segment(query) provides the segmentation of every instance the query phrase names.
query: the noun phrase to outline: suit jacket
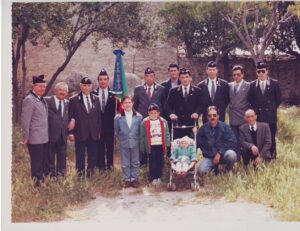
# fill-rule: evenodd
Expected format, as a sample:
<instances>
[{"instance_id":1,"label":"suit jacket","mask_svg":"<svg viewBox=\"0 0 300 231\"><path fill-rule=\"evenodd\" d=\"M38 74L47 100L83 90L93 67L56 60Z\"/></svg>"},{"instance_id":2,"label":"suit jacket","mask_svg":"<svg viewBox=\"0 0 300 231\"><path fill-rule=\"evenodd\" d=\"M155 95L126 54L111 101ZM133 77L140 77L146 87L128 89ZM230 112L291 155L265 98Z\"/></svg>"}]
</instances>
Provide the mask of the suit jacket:
<instances>
[{"instance_id":1,"label":"suit jacket","mask_svg":"<svg viewBox=\"0 0 300 231\"><path fill-rule=\"evenodd\" d=\"M148 108L151 102L152 103L156 103L159 107L162 114L163 112L166 98L165 95L164 87L155 83L154 84L154 88L152 96L150 100L149 99L146 91L147 89L145 84L135 87L134 91L134 95L133 100L134 98L134 104L133 106L136 111L140 113L143 117L144 118L148 116Z\"/></svg>"},{"instance_id":2,"label":"suit jacket","mask_svg":"<svg viewBox=\"0 0 300 231\"><path fill-rule=\"evenodd\" d=\"M161 84L165 89L165 93L166 99L167 99L170 89L172 89L171 79L170 79L166 81L165 81L162 83ZM181 82L178 78L177 83L178 86L179 84L180 86Z\"/></svg>"},{"instance_id":3,"label":"suit jacket","mask_svg":"<svg viewBox=\"0 0 300 231\"><path fill-rule=\"evenodd\" d=\"M208 121L207 116L207 108L210 106L215 106L219 109L220 113L220 120L224 122L225 120L225 111L229 103L229 89L228 82L218 77L217 78L216 91L215 96L213 101L212 101L210 96L208 87L209 79L207 78L200 82L198 85L201 91L202 106L203 112L202 118L203 122L204 123Z\"/></svg>"},{"instance_id":4,"label":"suit jacket","mask_svg":"<svg viewBox=\"0 0 300 231\"><path fill-rule=\"evenodd\" d=\"M29 144L43 144L49 142L48 127L48 109L47 104L43 98L38 98L31 90L30 94L25 97L22 104L21 122L22 132L23 139L27 139Z\"/></svg>"},{"instance_id":5,"label":"suit jacket","mask_svg":"<svg viewBox=\"0 0 300 231\"><path fill-rule=\"evenodd\" d=\"M166 104L166 109L168 117L172 114L176 114L178 117L178 125L180 126L184 125L189 126L194 125L194 121L191 117L192 113L197 113L199 116L201 113L201 93L199 88L195 86L191 85L190 86L188 97L186 102L183 95L183 93L182 86L179 86L170 90Z\"/></svg>"},{"instance_id":6,"label":"suit jacket","mask_svg":"<svg viewBox=\"0 0 300 231\"><path fill-rule=\"evenodd\" d=\"M269 126L267 123L257 122L257 147L260 153L260 157L264 159L271 158L270 148L272 143L271 138L271 134ZM240 133L239 139L241 144L243 148L250 150L253 145L250 129L248 124L242 124L239 129Z\"/></svg>"},{"instance_id":7,"label":"suit jacket","mask_svg":"<svg viewBox=\"0 0 300 231\"><path fill-rule=\"evenodd\" d=\"M90 136L94 140L99 140L101 133L101 112L100 107L99 98L92 94L90 94L91 100L91 109L90 113L88 113L84 104L82 91L80 93L75 95L70 99L69 106L69 120L75 119L75 129L70 133L73 133L75 137L75 141L86 141Z\"/></svg>"},{"instance_id":8,"label":"suit jacket","mask_svg":"<svg viewBox=\"0 0 300 231\"><path fill-rule=\"evenodd\" d=\"M63 102L63 118L58 112L58 110L56 106L54 96L49 96L44 98L47 103L48 107L48 112L49 132L49 142L56 142L62 135L64 142L67 142L68 130L67 126L68 126L69 115L68 114L69 101L65 99Z\"/></svg>"},{"instance_id":9,"label":"suit jacket","mask_svg":"<svg viewBox=\"0 0 300 231\"><path fill-rule=\"evenodd\" d=\"M244 114L246 110L250 108L250 104L248 99L248 95L250 87L250 83L245 81L243 81L236 95L234 91L235 82L233 82L229 83L229 94L230 98L229 109L229 117L230 125L236 126L240 126L240 125L245 123Z\"/></svg>"},{"instance_id":10,"label":"suit jacket","mask_svg":"<svg viewBox=\"0 0 300 231\"><path fill-rule=\"evenodd\" d=\"M114 119L114 123L115 133L119 140L120 148L134 148L139 147L140 126L140 125L142 121L142 116L138 113L134 111L133 114L132 123L130 128L129 129L126 119L125 114L123 111L121 114L117 114Z\"/></svg>"},{"instance_id":11,"label":"suit jacket","mask_svg":"<svg viewBox=\"0 0 300 231\"><path fill-rule=\"evenodd\" d=\"M249 98L250 106L256 111L257 115L257 120L261 122L272 123L276 123L277 121L277 109L281 102L281 91L278 82L279 81L269 78L268 77L265 92L263 95L259 84L259 80L252 81L250 85Z\"/></svg>"},{"instance_id":12,"label":"suit jacket","mask_svg":"<svg viewBox=\"0 0 300 231\"><path fill-rule=\"evenodd\" d=\"M116 103L115 94L114 94L108 89L109 90L108 94L108 98L105 107L104 112L101 111L101 112L102 132L106 134L114 135L114 118L116 114ZM98 88L92 92L92 93L100 99L99 94L99 88Z\"/></svg>"}]
</instances>

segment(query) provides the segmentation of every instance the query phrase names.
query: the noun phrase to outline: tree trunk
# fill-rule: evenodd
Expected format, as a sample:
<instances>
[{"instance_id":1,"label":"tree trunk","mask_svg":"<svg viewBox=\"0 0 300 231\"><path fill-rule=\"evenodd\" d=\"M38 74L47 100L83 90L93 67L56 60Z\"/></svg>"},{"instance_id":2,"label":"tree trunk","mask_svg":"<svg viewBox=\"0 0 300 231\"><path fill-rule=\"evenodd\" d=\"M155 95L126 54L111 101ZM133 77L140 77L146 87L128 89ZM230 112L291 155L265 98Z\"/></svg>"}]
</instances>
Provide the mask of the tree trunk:
<instances>
[{"instance_id":1,"label":"tree trunk","mask_svg":"<svg viewBox=\"0 0 300 231\"><path fill-rule=\"evenodd\" d=\"M26 58L26 42L24 42L22 46L22 73L23 71L22 79L21 92L22 100L25 96L25 92L26 84L27 75Z\"/></svg>"}]
</instances>

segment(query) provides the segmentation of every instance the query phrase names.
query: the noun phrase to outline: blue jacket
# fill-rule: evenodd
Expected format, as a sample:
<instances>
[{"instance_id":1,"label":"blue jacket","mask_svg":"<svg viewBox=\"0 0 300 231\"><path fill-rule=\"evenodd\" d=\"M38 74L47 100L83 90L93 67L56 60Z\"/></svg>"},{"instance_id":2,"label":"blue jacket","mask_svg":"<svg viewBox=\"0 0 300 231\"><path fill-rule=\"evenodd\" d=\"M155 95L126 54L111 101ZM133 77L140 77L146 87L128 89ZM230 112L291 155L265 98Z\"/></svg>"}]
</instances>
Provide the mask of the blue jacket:
<instances>
[{"instance_id":1,"label":"blue jacket","mask_svg":"<svg viewBox=\"0 0 300 231\"><path fill-rule=\"evenodd\" d=\"M117 114L114 119L114 127L115 133L119 140L120 148L134 148L139 147L139 137L140 125L142 121L142 116L134 111L133 114L132 123L130 128L128 127L126 119L124 112L120 114Z\"/></svg>"},{"instance_id":2,"label":"blue jacket","mask_svg":"<svg viewBox=\"0 0 300 231\"><path fill-rule=\"evenodd\" d=\"M209 122L206 123L198 130L197 135L197 148L200 148L202 152L204 157L209 158L214 158L214 157L218 152L223 157L224 153L229 149L234 150L236 149L236 139L234 134L230 127L224 122L219 121L217 125L213 129L210 125Z\"/></svg>"}]
</instances>

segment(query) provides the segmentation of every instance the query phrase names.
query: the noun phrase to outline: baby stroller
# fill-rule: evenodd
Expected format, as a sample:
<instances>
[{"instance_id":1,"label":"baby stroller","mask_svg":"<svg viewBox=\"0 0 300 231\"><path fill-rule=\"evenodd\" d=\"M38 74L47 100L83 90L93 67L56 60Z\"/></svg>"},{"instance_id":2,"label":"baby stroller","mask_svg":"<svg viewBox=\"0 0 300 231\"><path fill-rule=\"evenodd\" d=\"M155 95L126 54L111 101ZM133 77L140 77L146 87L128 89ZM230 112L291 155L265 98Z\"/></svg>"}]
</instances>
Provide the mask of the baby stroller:
<instances>
[{"instance_id":1,"label":"baby stroller","mask_svg":"<svg viewBox=\"0 0 300 231\"><path fill-rule=\"evenodd\" d=\"M192 191L196 191L200 189L200 186L197 179L197 166L196 168L197 161L192 161L193 165L192 163L188 168L188 170L184 172L178 171L179 170L172 159L170 159L170 161L169 182L167 185L167 189L170 191L176 191L177 187L176 183L178 183L184 181L188 183ZM181 138L175 139L176 140L173 139L174 133L174 129L187 129L187 128L192 130L196 125L196 120L195 122L195 126L175 126L172 122L171 133L171 154L180 144L180 142ZM193 139L189 137L188 140L189 145L196 151L196 136L194 133L194 139Z\"/></svg>"}]
</instances>

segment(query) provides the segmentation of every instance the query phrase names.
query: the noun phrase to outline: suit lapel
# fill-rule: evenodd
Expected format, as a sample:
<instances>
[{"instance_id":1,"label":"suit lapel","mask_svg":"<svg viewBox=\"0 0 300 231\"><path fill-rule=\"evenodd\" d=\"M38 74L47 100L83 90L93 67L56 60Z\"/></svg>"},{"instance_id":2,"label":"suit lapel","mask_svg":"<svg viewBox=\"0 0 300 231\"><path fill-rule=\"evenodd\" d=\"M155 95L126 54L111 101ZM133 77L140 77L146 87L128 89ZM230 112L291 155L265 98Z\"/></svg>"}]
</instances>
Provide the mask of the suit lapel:
<instances>
[{"instance_id":1,"label":"suit lapel","mask_svg":"<svg viewBox=\"0 0 300 231\"><path fill-rule=\"evenodd\" d=\"M85 111L86 114L88 114L87 110L84 103L83 97L84 97L82 92L80 92L78 96L78 99L79 103L84 111Z\"/></svg>"}]
</instances>

